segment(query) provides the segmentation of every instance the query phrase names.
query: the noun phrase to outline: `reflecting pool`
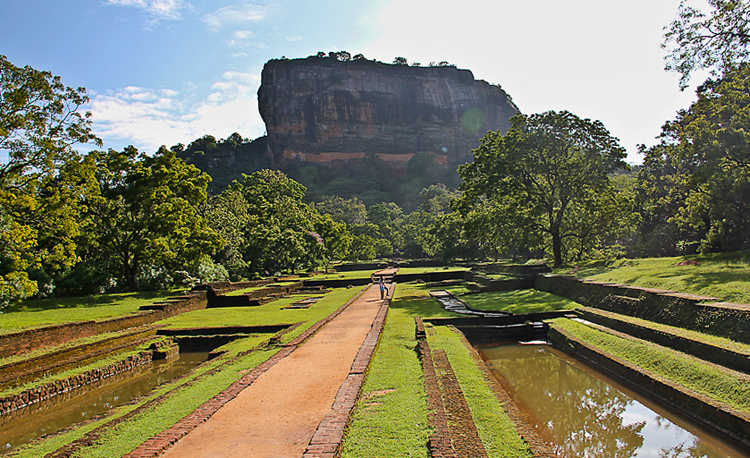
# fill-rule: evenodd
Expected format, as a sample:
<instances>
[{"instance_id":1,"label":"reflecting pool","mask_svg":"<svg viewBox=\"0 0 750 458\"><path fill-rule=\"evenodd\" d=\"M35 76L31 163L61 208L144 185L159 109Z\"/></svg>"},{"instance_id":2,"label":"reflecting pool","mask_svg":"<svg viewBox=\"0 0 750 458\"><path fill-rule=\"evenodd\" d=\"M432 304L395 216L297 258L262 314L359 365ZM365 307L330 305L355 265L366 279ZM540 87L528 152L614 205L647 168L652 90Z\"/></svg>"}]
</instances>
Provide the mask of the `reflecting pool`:
<instances>
[{"instance_id":1,"label":"reflecting pool","mask_svg":"<svg viewBox=\"0 0 750 458\"><path fill-rule=\"evenodd\" d=\"M507 345L496 347L479 348L490 364L493 373L518 406L528 417L539 435L553 446L560 455L571 458L738 458L748 458L745 454L694 424L679 416L665 410L553 348L545 345Z\"/></svg>"},{"instance_id":2,"label":"reflecting pool","mask_svg":"<svg viewBox=\"0 0 750 458\"><path fill-rule=\"evenodd\" d=\"M0 453L7 453L18 446L45 435L55 433L63 429L101 414L149 392L155 388L191 370L196 366L207 359L209 353L181 353L179 359L166 361L161 360L126 371L82 387L77 388L23 408L0 417Z\"/></svg>"}]
</instances>

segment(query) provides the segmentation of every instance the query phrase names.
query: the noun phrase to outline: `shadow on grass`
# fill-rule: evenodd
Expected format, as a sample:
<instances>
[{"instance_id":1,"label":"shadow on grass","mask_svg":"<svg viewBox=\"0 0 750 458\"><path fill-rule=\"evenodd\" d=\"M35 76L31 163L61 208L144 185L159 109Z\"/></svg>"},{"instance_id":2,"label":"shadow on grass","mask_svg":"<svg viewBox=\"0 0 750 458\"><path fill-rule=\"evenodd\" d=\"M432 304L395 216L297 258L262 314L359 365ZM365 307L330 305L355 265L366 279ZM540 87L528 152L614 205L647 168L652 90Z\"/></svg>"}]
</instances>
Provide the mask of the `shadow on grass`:
<instances>
[{"instance_id":1,"label":"shadow on grass","mask_svg":"<svg viewBox=\"0 0 750 458\"><path fill-rule=\"evenodd\" d=\"M182 290L162 290L156 291L95 295L80 297L50 298L25 300L20 303L11 305L5 308L2 312L29 312L73 308L89 308L110 305L130 300L147 300L165 298L175 295Z\"/></svg>"},{"instance_id":2,"label":"shadow on grass","mask_svg":"<svg viewBox=\"0 0 750 458\"><path fill-rule=\"evenodd\" d=\"M491 292L463 295L458 297L473 309L485 311L502 311L517 314L535 313L562 310L569 310L580 306L581 305L562 297L548 293L531 289L502 292Z\"/></svg>"},{"instance_id":3,"label":"shadow on grass","mask_svg":"<svg viewBox=\"0 0 750 458\"><path fill-rule=\"evenodd\" d=\"M456 295L470 307L476 310L492 312L497 311L509 312L515 314L521 314L574 309L582 305L556 295L531 289L504 292L490 292L474 294ZM401 309L407 314L413 316L421 316L425 318L440 317L457 317L466 315L449 312L443 309L437 300L418 294L397 297L391 304L392 308ZM426 292L429 288L425 286L411 286L414 290Z\"/></svg>"},{"instance_id":4,"label":"shadow on grass","mask_svg":"<svg viewBox=\"0 0 750 458\"><path fill-rule=\"evenodd\" d=\"M412 316L420 316L424 318L449 317L457 317L462 315L444 310L436 300L430 297L418 296L411 296L399 297L391 302L390 308L400 310L407 315Z\"/></svg>"}]
</instances>

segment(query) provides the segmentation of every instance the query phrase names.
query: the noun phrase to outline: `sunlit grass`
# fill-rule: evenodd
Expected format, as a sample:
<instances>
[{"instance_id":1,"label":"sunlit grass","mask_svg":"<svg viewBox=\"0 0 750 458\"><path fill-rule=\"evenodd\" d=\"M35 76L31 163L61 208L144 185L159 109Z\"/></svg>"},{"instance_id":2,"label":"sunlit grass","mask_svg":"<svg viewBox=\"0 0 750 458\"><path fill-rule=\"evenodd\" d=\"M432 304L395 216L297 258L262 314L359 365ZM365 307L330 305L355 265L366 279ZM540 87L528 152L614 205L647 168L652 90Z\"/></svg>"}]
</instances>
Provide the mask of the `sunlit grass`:
<instances>
[{"instance_id":1,"label":"sunlit grass","mask_svg":"<svg viewBox=\"0 0 750 458\"><path fill-rule=\"evenodd\" d=\"M515 314L536 313L561 310L570 310L580 307L582 305L568 299L549 293L532 289L498 292L487 292L467 294L469 291L465 285L455 285L439 289L449 291L473 309L484 311L503 311Z\"/></svg>"},{"instance_id":2,"label":"sunlit grass","mask_svg":"<svg viewBox=\"0 0 750 458\"><path fill-rule=\"evenodd\" d=\"M750 253L746 251L705 255L663 258L621 259L609 265L604 265L600 262L582 266L574 273L578 277L637 286L670 290L695 294L716 298L722 301L750 304ZM697 261L698 265L677 266L676 264L685 261ZM571 268L557 270L557 273L570 273Z\"/></svg>"},{"instance_id":3,"label":"sunlit grass","mask_svg":"<svg viewBox=\"0 0 750 458\"><path fill-rule=\"evenodd\" d=\"M445 272L463 272L471 270L467 267L455 266L440 266L436 267L399 267L397 275L416 274L442 273Z\"/></svg>"},{"instance_id":4,"label":"sunlit grass","mask_svg":"<svg viewBox=\"0 0 750 458\"><path fill-rule=\"evenodd\" d=\"M372 457L376 458L429 457L426 445L430 432L427 420L427 407L421 365L416 352L414 315L421 314L411 308L416 305L421 312L436 308L435 313L440 313L436 302L427 296L425 292L406 285L398 285L387 318L380 342L372 361L343 444L342 458Z\"/></svg>"},{"instance_id":5,"label":"sunlit grass","mask_svg":"<svg viewBox=\"0 0 750 458\"><path fill-rule=\"evenodd\" d=\"M704 362L673 350L643 341L621 338L569 319L556 319L551 322L551 326L562 330L612 355L623 359L662 378L673 382L746 413L750 413L750 377L746 375Z\"/></svg>"},{"instance_id":6,"label":"sunlit grass","mask_svg":"<svg viewBox=\"0 0 750 458\"><path fill-rule=\"evenodd\" d=\"M465 398L469 407L481 440L490 458L510 458L529 457L533 456L527 445L517 432L513 423L504 411L502 406L487 385L474 360L458 335L447 327L437 325L435 335L428 338L432 351L440 349L446 351L452 368L458 380Z\"/></svg>"},{"instance_id":7,"label":"sunlit grass","mask_svg":"<svg viewBox=\"0 0 750 458\"><path fill-rule=\"evenodd\" d=\"M326 274L319 274L308 278L311 280L346 280L365 279L369 279L376 270L358 270L354 271L330 272Z\"/></svg>"},{"instance_id":8,"label":"sunlit grass","mask_svg":"<svg viewBox=\"0 0 750 458\"><path fill-rule=\"evenodd\" d=\"M5 333L27 328L81 321L108 319L137 312L139 307L161 301L178 294L177 290L152 292L111 294L81 297L27 300L9 309L5 309L0 315L0 333Z\"/></svg>"},{"instance_id":9,"label":"sunlit grass","mask_svg":"<svg viewBox=\"0 0 750 458\"><path fill-rule=\"evenodd\" d=\"M430 431L427 425L426 396L421 366L415 349L416 348L414 316L429 318L459 315L443 310L435 300L428 296L428 288L419 283L398 284L381 340L372 362L344 442L342 458L374 457L381 458L428 457L426 444ZM430 338L430 344L446 350L466 396L483 442L492 458L527 457L531 455L484 381L473 360L457 335L445 328L438 328L437 336Z\"/></svg>"},{"instance_id":10,"label":"sunlit grass","mask_svg":"<svg viewBox=\"0 0 750 458\"><path fill-rule=\"evenodd\" d=\"M296 296L275 301L260 306L250 307L220 307L186 312L159 323L166 323L168 328L173 329L201 327L240 326L256 326L303 323L292 332L284 336L282 341L289 341L306 330L318 321L334 311L359 292L362 288L336 288L306 309L284 309L293 302L304 298L304 296Z\"/></svg>"}]
</instances>

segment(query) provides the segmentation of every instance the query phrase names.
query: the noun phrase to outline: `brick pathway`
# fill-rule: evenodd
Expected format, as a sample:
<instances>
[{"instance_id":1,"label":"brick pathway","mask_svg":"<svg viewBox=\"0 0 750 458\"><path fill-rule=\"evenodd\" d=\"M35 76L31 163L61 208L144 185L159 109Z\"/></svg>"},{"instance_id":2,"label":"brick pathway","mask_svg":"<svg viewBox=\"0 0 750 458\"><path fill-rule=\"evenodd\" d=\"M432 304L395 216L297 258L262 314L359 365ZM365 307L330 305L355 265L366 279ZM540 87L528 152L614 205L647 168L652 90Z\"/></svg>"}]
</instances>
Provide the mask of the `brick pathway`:
<instances>
[{"instance_id":1,"label":"brick pathway","mask_svg":"<svg viewBox=\"0 0 750 458\"><path fill-rule=\"evenodd\" d=\"M169 458L232 457L238 456L267 457L332 457L340 441L350 412L360 388L367 365L376 345L385 317L388 301L380 301L378 287L370 287L367 291L300 346L283 350L267 368L235 389L238 393L222 393L213 399L222 406L203 418L200 409L194 413L195 419L188 418L161 434L161 440L148 442L132 453L132 457L155 456L171 443L175 444L162 455Z\"/></svg>"}]
</instances>

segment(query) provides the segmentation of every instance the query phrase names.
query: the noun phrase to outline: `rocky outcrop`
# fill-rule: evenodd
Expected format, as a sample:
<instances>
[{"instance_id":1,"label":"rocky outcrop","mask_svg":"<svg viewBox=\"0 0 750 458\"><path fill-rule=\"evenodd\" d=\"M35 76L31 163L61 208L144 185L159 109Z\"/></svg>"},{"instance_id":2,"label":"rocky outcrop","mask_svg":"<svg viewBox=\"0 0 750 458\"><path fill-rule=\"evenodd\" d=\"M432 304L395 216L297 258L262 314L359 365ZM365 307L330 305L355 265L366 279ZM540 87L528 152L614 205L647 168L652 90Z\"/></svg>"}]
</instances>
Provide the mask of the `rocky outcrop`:
<instances>
[{"instance_id":1,"label":"rocky outcrop","mask_svg":"<svg viewBox=\"0 0 750 458\"><path fill-rule=\"evenodd\" d=\"M293 162L328 163L364 158L374 154L384 161L404 164L417 152L434 153L434 162L453 166L471 160L471 150L479 146L479 139L488 131L507 130L510 117L518 111L506 93L498 86L475 80L472 72L451 66L423 67L391 65L365 59L340 61L336 56L288 60L272 60L265 65L258 95L260 113L266 124L269 150L278 166Z\"/></svg>"}]
</instances>

